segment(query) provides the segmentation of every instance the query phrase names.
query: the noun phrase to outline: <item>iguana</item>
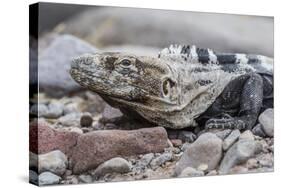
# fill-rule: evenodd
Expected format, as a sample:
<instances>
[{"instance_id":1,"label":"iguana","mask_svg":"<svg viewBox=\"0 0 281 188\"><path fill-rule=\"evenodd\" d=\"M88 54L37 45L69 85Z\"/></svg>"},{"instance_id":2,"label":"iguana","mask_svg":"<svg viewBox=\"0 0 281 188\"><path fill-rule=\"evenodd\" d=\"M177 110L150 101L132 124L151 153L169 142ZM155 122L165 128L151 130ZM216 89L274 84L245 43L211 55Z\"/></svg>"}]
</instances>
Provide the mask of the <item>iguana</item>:
<instances>
[{"instance_id":1,"label":"iguana","mask_svg":"<svg viewBox=\"0 0 281 188\"><path fill-rule=\"evenodd\" d=\"M259 114L265 109L273 106L273 59L259 55L236 54L226 53L217 53L210 49L198 48L193 45L173 45L162 50L157 57L137 56L129 54L108 52L82 55L72 60L70 73L73 79L81 85L98 94L113 107L117 107L126 115L132 117L140 117L154 124L168 128L177 129L189 127L195 127L203 124L207 128L251 129L256 122Z\"/></svg>"}]
</instances>

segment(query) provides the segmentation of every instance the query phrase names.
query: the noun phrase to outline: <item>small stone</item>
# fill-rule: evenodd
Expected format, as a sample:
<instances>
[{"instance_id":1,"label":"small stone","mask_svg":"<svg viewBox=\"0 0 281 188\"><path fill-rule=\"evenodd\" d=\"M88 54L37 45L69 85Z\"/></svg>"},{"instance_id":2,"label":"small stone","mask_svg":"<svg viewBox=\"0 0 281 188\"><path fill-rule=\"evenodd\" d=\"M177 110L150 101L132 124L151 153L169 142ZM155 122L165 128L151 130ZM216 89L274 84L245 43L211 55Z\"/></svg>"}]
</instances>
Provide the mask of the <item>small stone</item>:
<instances>
[{"instance_id":1,"label":"small stone","mask_svg":"<svg viewBox=\"0 0 281 188\"><path fill-rule=\"evenodd\" d=\"M189 131L181 131L178 136L178 139L180 139L184 142L188 142L191 143L195 141L197 137L195 134Z\"/></svg>"},{"instance_id":2,"label":"small stone","mask_svg":"<svg viewBox=\"0 0 281 188\"><path fill-rule=\"evenodd\" d=\"M253 169L258 167L259 165L258 166L258 162L255 158L251 158L247 161L246 165L248 169Z\"/></svg>"},{"instance_id":3,"label":"small stone","mask_svg":"<svg viewBox=\"0 0 281 188\"><path fill-rule=\"evenodd\" d=\"M208 165L206 164L200 164L197 168L197 170L205 172L208 170Z\"/></svg>"},{"instance_id":4,"label":"small stone","mask_svg":"<svg viewBox=\"0 0 281 188\"><path fill-rule=\"evenodd\" d=\"M180 147L182 144L182 140L178 139L172 139L170 140L173 146L176 147Z\"/></svg>"},{"instance_id":5,"label":"small stone","mask_svg":"<svg viewBox=\"0 0 281 188\"><path fill-rule=\"evenodd\" d=\"M244 131L239 137L239 140L243 140L243 139L247 140L251 140L254 141L255 139L253 133L249 130Z\"/></svg>"},{"instance_id":6,"label":"small stone","mask_svg":"<svg viewBox=\"0 0 281 188\"><path fill-rule=\"evenodd\" d=\"M150 162L150 165L152 169L155 169L162 165L166 162L171 160L173 156L172 153L168 152L166 152L162 154L154 159Z\"/></svg>"},{"instance_id":7,"label":"small stone","mask_svg":"<svg viewBox=\"0 0 281 188\"><path fill-rule=\"evenodd\" d=\"M122 158L118 157L114 158L113 158L105 162L98 166L98 167L92 174L95 179L97 179L107 174L108 173L126 173L130 172L132 167L130 163L126 160Z\"/></svg>"},{"instance_id":8,"label":"small stone","mask_svg":"<svg viewBox=\"0 0 281 188\"><path fill-rule=\"evenodd\" d=\"M78 178L81 182L86 183L92 183L92 181L93 181L91 176L89 175L85 175L83 174L78 177Z\"/></svg>"},{"instance_id":9,"label":"small stone","mask_svg":"<svg viewBox=\"0 0 281 188\"><path fill-rule=\"evenodd\" d=\"M240 135L240 131L237 129L235 130L234 130L224 139L223 143L222 147L223 145L223 149L224 151L228 150L228 149L233 143L237 141Z\"/></svg>"},{"instance_id":10,"label":"small stone","mask_svg":"<svg viewBox=\"0 0 281 188\"><path fill-rule=\"evenodd\" d=\"M149 164L152 160L154 156L154 154L153 153L149 153L144 155L143 156L140 161L141 161L141 166L144 166L145 167L149 165Z\"/></svg>"},{"instance_id":11,"label":"small stone","mask_svg":"<svg viewBox=\"0 0 281 188\"><path fill-rule=\"evenodd\" d=\"M191 167L186 167L181 173L178 177L182 177L197 176L204 176L204 172L202 171L197 170Z\"/></svg>"},{"instance_id":12,"label":"small stone","mask_svg":"<svg viewBox=\"0 0 281 188\"><path fill-rule=\"evenodd\" d=\"M105 130L111 130L118 129L118 128L115 124L111 123L106 123L104 127Z\"/></svg>"},{"instance_id":13,"label":"small stone","mask_svg":"<svg viewBox=\"0 0 281 188\"><path fill-rule=\"evenodd\" d=\"M215 170L213 170L206 174L207 176L211 176L218 175L218 172Z\"/></svg>"},{"instance_id":14,"label":"small stone","mask_svg":"<svg viewBox=\"0 0 281 188\"><path fill-rule=\"evenodd\" d=\"M231 168L229 172L231 174L237 174L248 173L248 169L242 166L236 166L232 168Z\"/></svg>"},{"instance_id":15,"label":"small stone","mask_svg":"<svg viewBox=\"0 0 281 188\"><path fill-rule=\"evenodd\" d=\"M106 105L102 114L102 122L106 122L110 123L114 122L122 117L123 115L121 111L119 109L111 107L110 105Z\"/></svg>"},{"instance_id":16,"label":"small stone","mask_svg":"<svg viewBox=\"0 0 281 188\"><path fill-rule=\"evenodd\" d=\"M272 168L274 163L273 156L271 153L266 153L268 154L264 154L258 157L258 163L263 167L265 167Z\"/></svg>"},{"instance_id":17,"label":"small stone","mask_svg":"<svg viewBox=\"0 0 281 188\"><path fill-rule=\"evenodd\" d=\"M256 125L252 130L253 134L255 134L257 136L262 137L266 137L266 134L263 129L261 124L260 123Z\"/></svg>"},{"instance_id":18,"label":"small stone","mask_svg":"<svg viewBox=\"0 0 281 188\"><path fill-rule=\"evenodd\" d=\"M266 134L267 135L270 137L273 137L274 133L274 112L272 108L265 110L259 117L258 119L262 127L262 128Z\"/></svg>"},{"instance_id":19,"label":"small stone","mask_svg":"<svg viewBox=\"0 0 281 188\"><path fill-rule=\"evenodd\" d=\"M212 170L216 168L219 163L222 156L222 140L212 133L204 133L193 143L189 145L183 153L181 159L177 162L175 170L176 175L179 175L183 169L187 167L191 167L196 168L201 164L207 164L208 166L208 170Z\"/></svg>"},{"instance_id":20,"label":"small stone","mask_svg":"<svg viewBox=\"0 0 281 188\"><path fill-rule=\"evenodd\" d=\"M229 136L232 131L231 129L224 129L226 130L219 131L215 133L217 137L218 136L220 139L224 140L227 136Z\"/></svg>"},{"instance_id":21,"label":"small stone","mask_svg":"<svg viewBox=\"0 0 281 188\"><path fill-rule=\"evenodd\" d=\"M220 174L225 174L229 173L230 169L236 165L247 161L248 159L252 157L257 153L261 151L261 146L258 142L250 140L246 140L242 139L244 140L240 140L233 145L231 147L226 153L220 165L219 170Z\"/></svg>"},{"instance_id":22,"label":"small stone","mask_svg":"<svg viewBox=\"0 0 281 188\"><path fill-rule=\"evenodd\" d=\"M81 129L77 127L64 127L60 130L71 132L74 132L79 134L83 134L83 133L82 129Z\"/></svg>"},{"instance_id":23,"label":"small stone","mask_svg":"<svg viewBox=\"0 0 281 188\"><path fill-rule=\"evenodd\" d=\"M41 117L48 113L48 107L44 104L38 103L40 104L35 104L31 106L30 110L30 114L37 115L35 116Z\"/></svg>"},{"instance_id":24,"label":"small stone","mask_svg":"<svg viewBox=\"0 0 281 188\"><path fill-rule=\"evenodd\" d=\"M38 167L39 173L45 172L43 171L48 171L58 175L62 175L65 173L67 165L68 165L67 156L66 158L65 154L58 150L56 150L48 153L39 155L39 163L38 161L39 169Z\"/></svg>"},{"instance_id":25,"label":"small stone","mask_svg":"<svg viewBox=\"0 0 281 188\"><path fill-rule=\"evenodd\" d=\"M35 171L31 170L29 170L29 182L34 184L37 185L38 185L38 175Z\"/></svg>"},{"instance_id":26,"label":"small stone","mask_svg":"<svg viewBox=\"0 0 281 188\"><path fill-rule=\"evenodd\" d=\"M43 104L36 104L31 107L30 112L31 114L38 115L38 117L52 118L56 118L60 117L63 113L63 104L62 104L58 102L51 102L51 103L47 105Z\"/></svg>"},{"instance_id":27,"label":"small stone","mask_svg":"<svg viewBox=\"0 0 281 188\"><path fill-rule=\"evenodd\" d=\"M69 127L78 127L80 126L80 122L81 114L79 113L70 113L72 114L67 114L63 116L58 119L58 122L64 126Z\"/></svg>"},{"instance_id":28,"label":"small stone","mask_svg":"<svg viewBox=\"0 0 281 188\"><path fill-rule=\"evenodd\" d=\"M63 113L64 115L72 113L78 113L79 111L79 107L78 103L75 103L71 102L73 103L69 103L65 105L64 104Z\"/></svg>"},{"instance_id":29,"label":"small stone","mask_svg":"<svg viewBox=\"0 0 281 188\"><path fill-rule=\"evenodd\" d=\"M40 174L39 177L39 185L41 186L45 185L49 185L58 184L60 181L61 179L62 178L50 172L44 172Z\"/></svg>"},{"instance_id":30,"label":"small stone","mask_svg":"<svg viewBox=\"0 0 281 188\"><path fill-rule=\"evenodd\" d=\"M48 106L48 113L44 115L44 117L49 118L56 118L60 117L63 113L63 104L62 104L58 102L51 102Z\"/></svg>"},{"instance_id":31,"label":"small stone","mask_svg":"<svg viewBox=\"0 0 281 188\"><path fill-rule=\"evenodd\" d=\"M83 127L90 127L92 125L93 121L92 115L88 112L84 113L83 113L80 119L80 125Z\"/></svg>"}]
</instances>

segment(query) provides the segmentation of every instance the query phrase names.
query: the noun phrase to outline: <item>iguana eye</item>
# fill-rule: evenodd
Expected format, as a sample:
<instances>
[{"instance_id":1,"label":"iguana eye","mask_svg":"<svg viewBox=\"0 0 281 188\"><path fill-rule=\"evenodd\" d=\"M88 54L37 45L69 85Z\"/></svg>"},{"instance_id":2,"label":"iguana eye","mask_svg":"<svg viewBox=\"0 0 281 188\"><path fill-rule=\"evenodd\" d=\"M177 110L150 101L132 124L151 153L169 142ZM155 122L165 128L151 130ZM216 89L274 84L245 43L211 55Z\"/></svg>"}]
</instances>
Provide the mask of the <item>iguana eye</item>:
<instances>
[{"instance_id":1,"label":"iguana eye","mask_svg":"<svg viewBox=\"0 0 281 188\"><path fill-rule=\"evenodd\" d=\"M123 67L129 67L131 65L131 61L127 59L123 59L120 63Z\"/></svg>"}]
</instances>

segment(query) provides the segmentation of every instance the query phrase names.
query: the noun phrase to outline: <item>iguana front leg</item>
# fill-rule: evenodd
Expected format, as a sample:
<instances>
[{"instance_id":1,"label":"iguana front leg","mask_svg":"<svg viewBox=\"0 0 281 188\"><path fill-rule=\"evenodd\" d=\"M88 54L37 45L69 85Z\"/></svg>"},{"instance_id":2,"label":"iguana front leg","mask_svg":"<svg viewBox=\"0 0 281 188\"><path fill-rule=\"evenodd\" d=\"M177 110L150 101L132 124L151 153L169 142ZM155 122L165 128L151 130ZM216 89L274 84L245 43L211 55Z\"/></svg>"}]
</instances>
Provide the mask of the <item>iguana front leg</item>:
<instances>
[{"instance_id":1,"label":"iguana front leg","mask_svg":"<svg viewBox=\"0 0 281 188\"><path fill-rule=\"evenodd\" d=\"M255 124L261 108L263 99L263 79L259 74L253 73L246 76L244 75L236 79L230 83L219 97L219 100L222 108L228 104L226 103L231 103L231 100L237 100L237 89L240 93L239 100L239 110L237 116L233 117L229 115L225 116L225 115L221 118L212 118L207 121L204 128L211 128L234 129L251 129ZM240 83L242 87L237 87ZM229 109L223 109L227 111Z\"/></svg>"}]
</instances>

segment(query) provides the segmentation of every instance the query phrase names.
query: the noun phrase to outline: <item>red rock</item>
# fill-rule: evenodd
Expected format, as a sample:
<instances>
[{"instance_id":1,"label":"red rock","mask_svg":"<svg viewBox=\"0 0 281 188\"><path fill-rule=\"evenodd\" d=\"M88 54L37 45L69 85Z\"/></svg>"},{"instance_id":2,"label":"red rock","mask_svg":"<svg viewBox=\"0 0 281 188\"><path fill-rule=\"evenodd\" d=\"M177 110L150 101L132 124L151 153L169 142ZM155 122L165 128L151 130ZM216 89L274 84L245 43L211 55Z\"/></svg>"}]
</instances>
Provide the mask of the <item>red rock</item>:
<instances>
[{"instance_id":1,"label":"red rock","mask_svg":"<svg viewBox=\"0 0 281 188\"><path fill-rule=\"evenodd\" d=\"M164 148L168 146L168 142L167 133L165 129L161 127L156 127L154 128L146 128L135 130L126 131L124 130L106 130L96 131L79 136L77 144L73 149L71 160L73 169L73 173L77 174L95 168L100 164L110 159L115 157L135 155L148 153L155 152L160 152L164 151Z\"/></svg>"},{"instance_id":2,"label":"red rock","mask_svg":"<svg viewBox=\"0 0 281 188\"><path fill-rule=\"evenodd\" d=\"M182 145L182 140L178 139L170 139L170 140L174 147L178 147Z\"/></svg>"},{"instance_id":3,"label":"red rock","mask_svg":"<svg viewBox=\"0 0 281 188\"><path fill-rule=\"evenodd\" d=\"M70 155L71 151L71 150L76 143L78 138L79 134L75 132L59 131L53 129L46 124L39 122L41 123L34 123L30 126L30 130L29 132L30 136L29 140L30 146L30 151L34 153L39 154L46 153L55 150L59 150L66 154L66 155Z\"/></svg>"}]
</instances>

